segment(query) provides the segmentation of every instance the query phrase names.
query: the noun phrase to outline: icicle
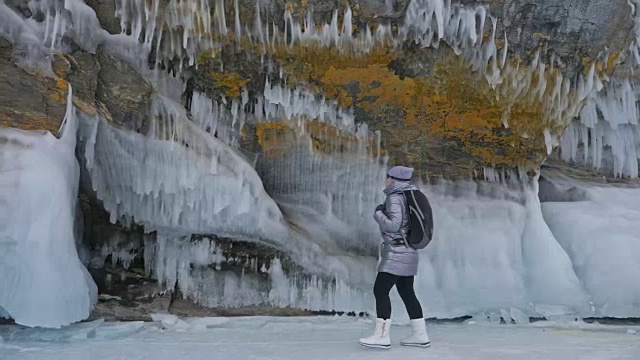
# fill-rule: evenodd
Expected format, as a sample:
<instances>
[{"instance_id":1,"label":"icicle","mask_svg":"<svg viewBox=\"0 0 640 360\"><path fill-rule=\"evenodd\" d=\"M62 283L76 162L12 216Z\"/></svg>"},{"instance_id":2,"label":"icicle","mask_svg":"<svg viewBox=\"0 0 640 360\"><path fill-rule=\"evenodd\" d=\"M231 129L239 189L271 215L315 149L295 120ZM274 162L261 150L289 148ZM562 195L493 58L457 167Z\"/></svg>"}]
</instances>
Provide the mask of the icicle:
<instances>
[{"instance_id":1,"label":"icicle","mask_svg":"<svg viewBox=\"0 0 640 360\"><path fill-rule=\"evenodd\" d=\"M225 15L224 8L224 0L215 0L215 22L218 26L218 33L226 37L227 32L227 28ZM200 0L202 5L200 11L208 10L208 6L204 0ZM207 24L209 23L204 23Z\"/></svg>"},{"instance_id":2,"label":"icicle","mask_svg":"<svg viewBox=\"0 0 640 360\"><path fill-rule=\"evenodd\" d=\"M240 17L239 13L238 0L234 0L234 15L235 19L234 26L235 37L236 41L240 41L242 36L241 26Z\"/></svg>"}]
</instances>

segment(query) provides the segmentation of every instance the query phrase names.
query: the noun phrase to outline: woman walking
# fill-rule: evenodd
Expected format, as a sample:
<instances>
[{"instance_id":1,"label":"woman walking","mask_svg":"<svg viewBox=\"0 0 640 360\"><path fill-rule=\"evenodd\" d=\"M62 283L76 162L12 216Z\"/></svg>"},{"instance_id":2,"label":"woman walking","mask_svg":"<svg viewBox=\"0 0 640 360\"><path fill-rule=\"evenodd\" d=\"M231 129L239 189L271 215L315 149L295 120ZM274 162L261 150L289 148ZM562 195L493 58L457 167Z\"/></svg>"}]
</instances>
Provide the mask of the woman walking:
<instances>
[{"instance_id":1,"label":"woman walking","mask_svg":"<svg viewBox=\"0 0 640 360\"><path fill-rule=\"evenodd\" d=\"M373 216L379 225L383 240L383 246L377 276L374 287L377 317L375 331L372 336L360 339L360 344L369 347L390 348L391 304L389 294L395 284L411 320L412 335L401 341L401 345L410 346L429 347L430 343L421 306L415 294L413 285L417 270L419 258L417 250L408 245L406 239L409 229L409 216L405 197L403 191L419 189L409 182L414 169L401 166L397 166L390 169L387 173L385 193L386 197L384 204L378 205Z\"/></svg>"}]
</instances>

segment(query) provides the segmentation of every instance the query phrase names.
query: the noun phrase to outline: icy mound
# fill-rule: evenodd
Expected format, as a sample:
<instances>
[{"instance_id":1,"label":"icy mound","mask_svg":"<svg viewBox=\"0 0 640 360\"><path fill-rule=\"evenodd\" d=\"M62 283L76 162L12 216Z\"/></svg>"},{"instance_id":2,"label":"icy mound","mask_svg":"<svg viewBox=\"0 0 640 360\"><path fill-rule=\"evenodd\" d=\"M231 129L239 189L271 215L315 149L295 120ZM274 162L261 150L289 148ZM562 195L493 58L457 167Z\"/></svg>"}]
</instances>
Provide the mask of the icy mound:
<instances>
[{"instance_id":1,"label":"icy mound","mask_svg":"<svg viewBox=\"0 0 640 360\"><path fill-rule=\"evenodd\" d=\"M577 202L551 202L542 204L544 217L557 239L570 256L575 270L590 295L599 316L625 317L636 317L640 312L640 289L637 285L640 274L640 203L640 189L602 188L586 189L590 200Z\"/></svg>"},{"instance_id":2,"label":"icy mound","mask_svg":"<svg viewBox=\"0 0 640 360\"><path fill-rule=\"evenodd\" d=\"M441 186L425 188L434 209L435 234L433 243L424 251L420 253L419 273L416 279L416 291L420 299L425 303L428 317L450 318L467 315L486 315L500 316L500 310L520 309L528 315L539 315L535 307L551 305L567 308L582 313L588 310L587 298L571 266L570 259L558 243L543 220L535 188L522 191L511 191L498 184L480 184L469 182L445 184Z\"/></svg>"},{"instance_id":3,"label":"icy mound","mask_svg":"<svg viewBox=\"0 0 640 360\"><path fill-rule=\"evenodd\" d=\"M19 324L30 326L57 327L87 318L96 298L97 289L91 277L78 258L74 238L74 220L78 189L79 169L74 153L76 141L76 123L74 109L70 105L67 110L62 139L56 139L50 132L42 133L30 132L13 129L0 128L0 306ZM71 104L71 90L67 101Z\"/></svg>"}]
</instances>

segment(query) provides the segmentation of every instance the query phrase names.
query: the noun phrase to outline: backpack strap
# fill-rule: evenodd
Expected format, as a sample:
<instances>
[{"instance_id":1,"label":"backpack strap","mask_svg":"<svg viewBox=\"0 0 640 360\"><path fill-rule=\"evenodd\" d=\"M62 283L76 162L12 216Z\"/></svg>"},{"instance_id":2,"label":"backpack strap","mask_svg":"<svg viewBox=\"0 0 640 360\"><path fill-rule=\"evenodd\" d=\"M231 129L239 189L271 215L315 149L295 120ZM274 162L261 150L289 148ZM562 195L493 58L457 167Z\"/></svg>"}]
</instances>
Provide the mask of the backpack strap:
<instances>
[{"instance_id":1,"label":"backpack strap","mask_svg":"<svg viewBox=\"0 0 640 360\"><path fill-rule=\"evenodd\" d=\"M405 215L409 218L409 222L410 220L409 215L410 217L408 199L406 193L408 191L412 191L410 190L406 190L401 192L405 200L405 210L404 208L405 214L403 215ZM401 225L400 231L402 238L404 242L404 246L408 248L410 246L407 240L406 235Z\"/></svg>"}]
</instances>

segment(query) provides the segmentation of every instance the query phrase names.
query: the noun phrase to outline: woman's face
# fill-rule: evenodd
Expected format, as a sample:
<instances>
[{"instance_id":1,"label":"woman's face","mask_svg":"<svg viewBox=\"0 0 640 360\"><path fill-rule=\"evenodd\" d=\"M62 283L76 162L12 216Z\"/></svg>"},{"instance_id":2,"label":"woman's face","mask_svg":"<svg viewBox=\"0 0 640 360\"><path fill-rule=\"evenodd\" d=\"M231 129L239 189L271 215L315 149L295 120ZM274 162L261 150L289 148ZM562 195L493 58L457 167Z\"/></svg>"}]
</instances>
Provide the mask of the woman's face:
<instances>
[{"instance_id":1,"label":"woman's face","mask_svg":"<svg viewBox=\"0 0 640 360\"><path fill-rule=\"evenodd\" d=\"M391 185L392 181L392 179L388 177L387 176L385 183L386 181L386 186L387 186Z\"/></svg>"}]
</instances>

